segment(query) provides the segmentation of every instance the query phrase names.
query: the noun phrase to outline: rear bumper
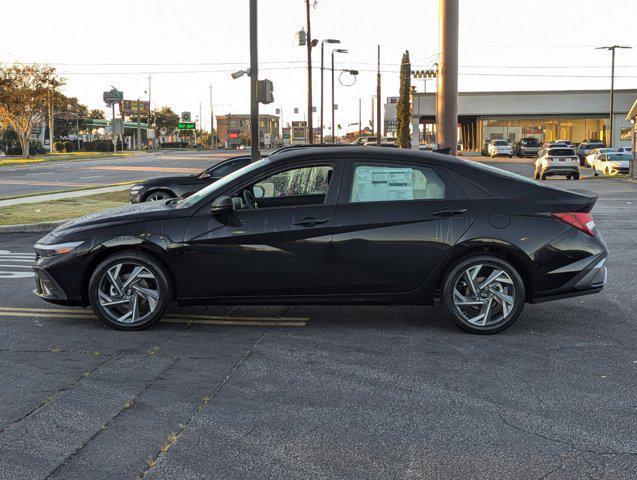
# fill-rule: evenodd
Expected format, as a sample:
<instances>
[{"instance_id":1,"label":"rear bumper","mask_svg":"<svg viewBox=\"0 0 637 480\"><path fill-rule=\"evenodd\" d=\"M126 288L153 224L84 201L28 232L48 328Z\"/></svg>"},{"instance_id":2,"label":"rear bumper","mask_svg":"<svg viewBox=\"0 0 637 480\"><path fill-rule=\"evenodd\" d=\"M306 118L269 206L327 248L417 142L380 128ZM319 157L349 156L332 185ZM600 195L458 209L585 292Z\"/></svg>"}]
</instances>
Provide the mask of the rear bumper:
<instances>
[{"instance_id":1,"label":"rear bumper","mask_svg":"<svg viewBox=\"0 0 637 480\"><path fill-rule=\"evenodd\" d=\"M549 166L544 169L544 172L548 174L552 174L579 173L579 167L577 166Z\"/></svg>"},{"instance_id":2,"label":"rear bumper","mask_svg":"<svg viewBox=\"0 0 637 480\"><path fill-rule=\"evenodd\" d=\"M604 287L607 281L608 274L606 264L607 252L605 251L594 256L573 263L560 268L548 273L548 275L557 275L566 274L572 272L579 272L566 283L558 289L546 292L538 292L534 297L529 300L529 303L536 303L596 293L600 292Z\"/></svg>"}]
</instances>

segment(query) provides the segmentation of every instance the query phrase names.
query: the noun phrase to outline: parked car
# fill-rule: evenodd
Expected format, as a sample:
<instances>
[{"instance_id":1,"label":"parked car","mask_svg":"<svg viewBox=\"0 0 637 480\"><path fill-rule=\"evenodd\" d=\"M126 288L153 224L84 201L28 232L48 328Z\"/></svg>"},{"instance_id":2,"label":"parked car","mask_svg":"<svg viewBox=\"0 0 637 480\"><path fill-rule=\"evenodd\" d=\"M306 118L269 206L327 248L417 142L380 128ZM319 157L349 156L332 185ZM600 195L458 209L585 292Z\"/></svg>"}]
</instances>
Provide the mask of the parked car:
<instances>
[{"instance_id":1,"label":"parked car","mask_svg":"<svg viewBox=\"0 0 637 480\"><path fill-rule=\"evenodd\" d=\"M226 176L187 198L131 205L89 215L61 225L35 243L36 295L55 304L92 306L97 316L112 328L138 330L158 322L174 300L180 305L207 304L430 304L438 297L457 325L473 333L494 333L510 326L520 314L525 304L599 292L605 286L607 248L590 214L597 199L596 193L553 188L518 175L464 159L404 149L346 147L337 149L309 148L283 152L264 158Z\"/></svg>"},{"instance_id":2,"label":"parked car","mask_svg":"<svg viewBox=\"0 0 637 480\"><path fill-rule=\"evenodd\" d=\"M599 155L594 161L591 168L593 169L595 177L601 174L609 176L620 174L628 174L630 161L632 159L632 155L627 152L607 152Z\"/></svg>"},{"instance_id":3,"label":"parked car","mask_svg":"<svg viewBox=\"0 0 637 480\"><path fill-rule=\"evenodd\" d=\"M574 149L559 145L542 148L539 152L539 156L535 163L534 174L534 178L545 180L547 176L564 175L568 179L578 180L580 175L579 170L579 161Z\"/></svg>"},{"instance_id":4,"label":"parked car","mask_svg":"<svg viewBox=\"0 0 637 480\"><path fill-rule=\"evenodd\" d=\"M131 186L129 191L130 195L130 202L135 203L164 200L180 197L186 197L227 175L249 164L251 160L251 156L240 156L230 158L212 166L203 171L198 174L193 175L164 177L156 178L137 183Z\"/></svg>"},{"instance_id":5,"label":"parked car","mask_svg":"<svg viewBox=\"0 0 637 480\"><path fill-rule=\"evenodd\" d=\"M579 158L580 166L585 166L585 159L587 155L591 153L595 148L603 148L607 146L601 141L596 141L590 142L584 141L578 145L576 152Z\"/></svg>"},{"instance_id":6,"label":"parked car","mask_svg":"<svg viewBox=\"0 0 637 480\"><path fill-rule=\"evenodd\" d=\"M591 151L585 158L585 164L590 168L592 168L594 162L598 157L600 155L603 153L615 152L617 150L613 148L603 147L605 148L596 148Z\"/></svg>"},{"instance_id":7,"label":"parked car","mask_svg":"<svg viewBox=\"0 0 637 480\"><path fill-rule=\"evenodd\" d=\"M515 144L515 154L520 158L528 156L536 157L540 148L540 143L536 138L532 137L526 137L528 138L523 138Z\"/></svg>"},{"instance_id":8,"label":"parked car","mask_svg":"<svg viewBox=\"0 0 637 480\"><path fill-rule=\"evenodd\" d=\"M565 145L571 148L573 148L573 144L571 141L567 140L555 140L555 141L551 143L558 144L560 144Z\"/></svg>"},{"instance_id":9,"label":"parked car","mask_svg":"<svg viewBox=\"0 0 637 480\"><path fill-rule=\"evenodd\" d=\"M392 147L397 148L398 146L396 143L381 141L381 147ZM365 142L364 146L377 146L377 142L375 141Z\"/></svg>"},{"instance_id":10,"label":"parked car","mask_svg":"<svg viewBox=\"0 0 637 480\"><path fill-rule=\"evenodd\" d=\"M492 158L499 156L508 156L510 159L513 155L513 148L510 142L506 140L493 140L489 143L488 150L488 155Z\"/></svg>"}]
</instances>

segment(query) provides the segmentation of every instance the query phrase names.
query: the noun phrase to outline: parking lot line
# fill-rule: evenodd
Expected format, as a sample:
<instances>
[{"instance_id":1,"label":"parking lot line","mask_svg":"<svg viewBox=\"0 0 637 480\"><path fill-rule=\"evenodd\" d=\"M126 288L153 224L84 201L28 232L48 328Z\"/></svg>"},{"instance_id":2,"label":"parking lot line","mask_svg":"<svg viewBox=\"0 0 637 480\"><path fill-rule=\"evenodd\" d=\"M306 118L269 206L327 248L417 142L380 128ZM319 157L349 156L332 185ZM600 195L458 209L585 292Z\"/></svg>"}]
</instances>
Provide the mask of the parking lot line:
<instances>
[{"instance_id":1,"label":"parking lot line","mask_svg":"<svg viewBox=\"0 0 637 480\"><path fill-rule=\"evenodd\" d=\"M310 319L307 317L240 317L203 315L199 316L190 314L168 314L162 319L162 323L185 324L218 325L227 326L274 326L297 327L305 326ZM0 318L10 318L27 317L61 319L96 319L96 317L90 310L72 309L13 307L0 307Z\"/></svg>"}]
</instances>

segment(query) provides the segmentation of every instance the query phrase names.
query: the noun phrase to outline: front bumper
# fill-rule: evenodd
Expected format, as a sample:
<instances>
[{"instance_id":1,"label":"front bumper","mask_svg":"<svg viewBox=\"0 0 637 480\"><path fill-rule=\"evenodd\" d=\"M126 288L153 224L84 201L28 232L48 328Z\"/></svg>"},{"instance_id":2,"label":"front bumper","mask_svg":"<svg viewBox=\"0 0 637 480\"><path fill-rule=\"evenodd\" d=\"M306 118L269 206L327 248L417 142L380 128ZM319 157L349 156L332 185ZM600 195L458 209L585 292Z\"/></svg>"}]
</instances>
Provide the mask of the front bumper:
<instances>
[{"instance_id":1,"label":"front bumper","mask_svg":"<svg viewBox=\"0 0 637 480\"><path fill-rule=\"evenodd\" d=\"M34 266L34 268L36 287L33 292L35 294L41 298L52 303L65 304L69 303L67 294L57 282L43 269Z\"/></svg>"}]
</instances>

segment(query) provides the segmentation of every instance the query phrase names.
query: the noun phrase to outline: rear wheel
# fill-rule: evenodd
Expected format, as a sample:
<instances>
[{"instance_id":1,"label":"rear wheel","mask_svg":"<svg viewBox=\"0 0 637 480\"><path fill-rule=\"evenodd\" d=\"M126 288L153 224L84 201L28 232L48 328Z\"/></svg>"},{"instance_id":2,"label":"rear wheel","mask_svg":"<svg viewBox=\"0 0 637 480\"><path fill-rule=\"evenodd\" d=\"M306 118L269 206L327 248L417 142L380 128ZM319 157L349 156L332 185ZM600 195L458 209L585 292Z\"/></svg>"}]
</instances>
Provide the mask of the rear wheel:
<instances>
[{"instance_id":1,"label":"rear wheel","mask_svg":"<svg viewBox=\"0 0 637 480\"><path fill-rule=\"evenodd\" d=\"M571 179L575 180L579 180L580 178L580 174L578 173L574 173L571 177Z\"/></svg>"},{"instance_id":2,"label":"rear wheel","mask_svg":"<svg viewBox=\"0 0 637 480\"><path fill-rule=\"evenodd\" d=\"M123 330L138 330L146 328L159 321L170 304L172 297L172 287L169 276L164 267L155 259L151 256L137 251L131 251L114 254L102 262L95 270L90 280L88 293L91 305L95 313L103 322L112 327Z\"/></svg>"},{"instance_id":3,"label":"rear wheel","mask_svg":"<svg viewBox=\"0 0 637 480\"><path fill-rule=\"evenodd\" d=\"M447 309L459 327L472 333L485 334L495 333L509 327L519 316L524 306L526 293L524 284L518 272L509 262L494 256L483 255L468 258L462 261L453 268L447 276L443 285L443 298Z\"/></svg>"}]
</instances>

